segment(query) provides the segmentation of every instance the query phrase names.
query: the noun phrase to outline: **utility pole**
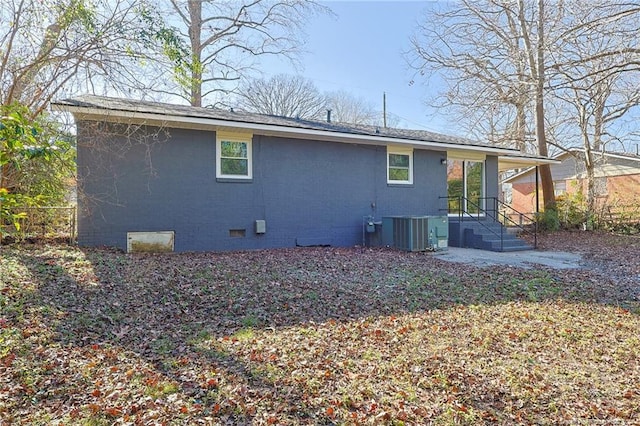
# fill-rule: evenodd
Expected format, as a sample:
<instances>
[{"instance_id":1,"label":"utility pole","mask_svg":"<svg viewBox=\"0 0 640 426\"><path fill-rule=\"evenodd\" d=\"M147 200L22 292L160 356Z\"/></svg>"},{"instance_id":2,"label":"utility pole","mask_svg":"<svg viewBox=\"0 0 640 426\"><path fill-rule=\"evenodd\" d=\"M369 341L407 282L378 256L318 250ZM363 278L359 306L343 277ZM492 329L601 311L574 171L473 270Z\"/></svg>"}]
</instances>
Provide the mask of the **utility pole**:
<instances>
[{"instance_id":1,"label":"utility pole","mask_svg":"<svg viewBox=\"0 0 640 426\"><path fill-rule=\"evenodd\" d=\"M383 127L386 128L387 128L386 105L386 92L383 92Z\"/></svg>"}]
</instances>

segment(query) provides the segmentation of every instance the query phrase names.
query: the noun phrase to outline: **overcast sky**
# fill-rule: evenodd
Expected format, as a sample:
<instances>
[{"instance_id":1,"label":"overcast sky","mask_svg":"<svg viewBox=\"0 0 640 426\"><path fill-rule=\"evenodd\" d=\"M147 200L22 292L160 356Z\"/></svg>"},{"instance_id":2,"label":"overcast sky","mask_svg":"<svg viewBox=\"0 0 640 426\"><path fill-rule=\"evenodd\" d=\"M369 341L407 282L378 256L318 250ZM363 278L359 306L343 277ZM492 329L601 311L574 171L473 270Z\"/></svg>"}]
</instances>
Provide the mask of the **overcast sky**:
<instances>
[{"instance_id":1,"label":"overcast sky","mask_svg":"<svg viewBox=\"0 0 640 426\"><path fill-rule=\"evenodd\" d=\"M438 90L437 83L418 79L412 84L413 72L409 69L402 53L409 49L411 34L415 31L416 22L423 14L427 1L339 1L323 2L333 10L335 16L322 16L314 19L307 29L308 39L304 49L308 52L301 57L303 69L296 69L289 63L272 59L265 62L262 70L266 77L279 73L300 74L313 81L321 91L343 90L367 99L374 103L377 109L382 110L383 91L387 94L387 111L400 117L399 127L423 129L447 133L455 133L448 129L444 120L424 103L427 90Z\"/></svg>"}]
</instances>

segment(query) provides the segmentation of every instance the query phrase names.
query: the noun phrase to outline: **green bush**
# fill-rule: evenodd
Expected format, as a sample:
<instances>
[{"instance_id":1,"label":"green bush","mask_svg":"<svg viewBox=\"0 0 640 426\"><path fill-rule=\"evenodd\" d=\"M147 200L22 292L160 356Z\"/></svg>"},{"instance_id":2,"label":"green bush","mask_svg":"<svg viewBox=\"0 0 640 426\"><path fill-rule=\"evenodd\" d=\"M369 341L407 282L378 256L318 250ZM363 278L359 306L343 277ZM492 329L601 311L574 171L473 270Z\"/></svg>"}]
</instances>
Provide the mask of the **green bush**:
<instances>
[{"instance_id":1,"label":"green bush","mask_svg":"<svg viewBox=\"0 0 640 426\"><path fill-rule=\"evenodd\" d=\"M582 228L587 221L590 215L587 211L585 198L581 190L573 194L564 194L556 198L557 211L557 215L561 226L566 229L577 228Z\"/></svg>"},{"instance_id":2,"label":"green bush","mask_svg":"<svg viewBox=\"0 0 640 426\"><path fill-rule=\"evenodd\" d=\"M538 213L536 217L539 229L545 231L557 231L560 227L560 222L557 210L553 209L549 209L539 213Z\"/></svg>"},{"instance_id":3,"label":"green bush","mask_svg":"<svg viewBox=\"0 0 640 426\"><path fill-rule=\"evenodd\" d=\"M63 134L54 121L42 114L34 118L27 107L18 104L0 105L0 237L10 229L20 230L20 222L25 219L25 213L18 210L22 207L38 207L64 204L75 174L75 150L72 137Z\"/></svg>"}]
</instances>

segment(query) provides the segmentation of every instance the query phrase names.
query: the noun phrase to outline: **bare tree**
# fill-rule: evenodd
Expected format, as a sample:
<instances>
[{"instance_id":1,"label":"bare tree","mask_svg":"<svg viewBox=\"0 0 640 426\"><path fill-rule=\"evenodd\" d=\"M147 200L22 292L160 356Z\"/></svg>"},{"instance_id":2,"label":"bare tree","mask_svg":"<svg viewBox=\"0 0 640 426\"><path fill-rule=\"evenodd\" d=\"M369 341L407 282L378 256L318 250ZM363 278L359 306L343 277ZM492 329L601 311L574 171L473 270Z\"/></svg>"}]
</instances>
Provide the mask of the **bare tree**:
<instances>
[{"instance_id":1,"label":"bare tree","mask_svg":"<svg viewBox=\"0 0 640 426\"><path fill-rule=\"evenodd\" d=\"M534 87L535 113L535 133L538 152L541 156L548 156L548 150L545 126L545 111L544 102L547 77L545 58L546 49L545 40L545 33L547 18L545 11L545 0L537 0L537 9L533 13L531 18L527 16L524 0L518 0L517 18L524 46L524 50L528 63L529 78ZM555 209L556 204L553 181L550 165L544 164L539 166L539 171L542 188L545 209ZM532 29L529 25L535 25L536 29ZM529 18L534 23L530 24ZM536 39L532 40L535 35Z\"/></svg>"},{"instance_id":2,"label":"bare tree","mask_svg":"<svg viewBox=\"0 0 640 426\"><path fill-rule=\"evenodd\" d=\"M33 0L10 0L0 4L0 102L4 105L19 102L29 107L35 116L45 109L53 97L62 93L69 94L82 85L84 91L95 91L93 84L97 83L114 87L123 87L138 77L129 64L141 56L138 40L140 33L140 9L145 3L116 0L91 2L83 0L66 0L54 2L45 2Z\"/></svg>"},{"instance_id":3,"label":"bare tree","mask_svg":"<svg viewBox=\"0 0 640 426\"><path fill-rule=\"evenodd\" d=\"M456 5L433 11L419 28L412 42L413 47L409 56L411 65L423 75L441 75L449 85L434 104L451 108L460 116L475 118L474 124L485 121L489 139L512 141L520 148L526 150L527 133L535 134L537 153L547 155L550 144L549 135L572 121L579 126L584 119L575 111L570 120L565 105L553 101L553 114L548 113L546 102L564 87L563 99L567 99L567 88L585 84L591 78L589 102L602 98L606 91L596 94L593 90L599 86L601 91L606 88L601 84L608 74L638 68L638 50L633 36L638 27L628 24L638 16L636 3L622 1L604 2L568 0L560 2L546 1L461 0ZM540 166L545 208L553 207L555 203L552 177L548 166ZM607 66L597 68L595 61L604 58L617 58ZM635 95L630 95L625 104L626 111L638 104ZM593 47L589 52L578 46L586 43ZM589 137L589 145L598 144L597 139ZM536 125L532 128L527 127L528 121ZM609 119L614 120L617 114L612 114ZM586 133L593 134L593 126ZM497 134L505 137L491 137Z\"/></svg>"},{"instance_id":4,"label":"bare tree","mask_svg":"<svg viewBox=\"0 0 640 426\"><path fill-rule=\"evenodd\" d=\"M329 10L313 0L228 0L224 1L202 0L168 0L167 14L171 17L166 23L167 28L174 22L178 25L176 29L180 34L187 48L187 59L180 56L168 57L174 77L179 85L173 93L180 96L194 106L203 106L203 100L211 97L216 93L228 93L243 77L247 77L254 65L257 57L265 55L280 55L293 59L300 47L307 19L314 13L325 12Z\"/></svg>"},{"instance_id":5,"label":"bare tree","mask_svg":"<svg viewBox=\"0 0 640 426\"><path fill-rule=\"evenodd\" d=\"M586 197L588 211L596 212L595 168L603 158L597 154L605 150L607 145L615 144L630 137L619 123L622 118L630 114L640 103L640 69L638 65L639 44L637 40L637 20L640 15L640 5L621 3L587 4L576 2L571 4L574 12L570 18L570 29L564 37L565 49L555 52L557 73L553 82L553 96L566 106L567 120L575 130L575 137L582 149L579 159L584 165L587 186Z\"/></svg>"},{"instance_id":6,"label":"bare tree","mask_svg":"<svg viewBox=\"0 0 640 426\"><path fill-rule=\"evenodd\" d=\"M533 132L526 125L532 99L531 85L526 72L527 60L524 51L517 15L504 5L490 0L482 2L463 0L458 8L442 8L435 4L418 28L411 40L412 50L408 57L411 65L423 76L429 77L442 75L447 87L431 102L434 106L453 111L458 115L466 118L467 128L474 133L485 132L481 136L503 145L514 145L524 151L531 149L526 144L526 134Z\"/></svg>"},{"instance_id":7,"label":"bare tree","mask_svg":"<svg viewBox=\"0 0 640 426\"><path fill-rule=\"evenodd\" d=\"M382 125L382 114L367 100L353 95L345 91L337 91L321 93L312 81L300 76L292 76L284 74L280 74L267 79L259 79L249 80L240 86L237 99L239 106L249 111L266 114L314 120L325 120L330 109L330 121L360 125ZM392 116L389 120L391 124L398 119Z\"/></svg>"},{"instance_id":8,"label":"bare tree","mask_svg":"<svg viewBox=\"0 0 640 426\"><path fill-rule=\"evenodd\" d=\"M255 79L247 81L241 85L238 95L239 106L249 111L265 114L306 119L321 119L326 112L326 99L312 82L300 76L292 76L284 74L279 74L267 79Z\"/></svg>"},{"instance_id":9,"label":"bare tree","mask_svg":"<svg viewBox=\"0 0 640 426\"><path fill-rule=\"evenodd\" d=\"M327 93L327 109L331 110L331 116L333 121L362 125L382 125L382 113L373 106L370 102L363 98L355 96L345 91L341 90Z\"/></svg>"},{"instance_id":10,"label":"bare tree","mask_svg":"<svg viewBox=\"0 0 640 426\"><path fill-rule=\"evenodd\" d=\"M511 141L522 150L526 149L525 142L527 117L532 117L535 123L536 149L542 156L547 154L544 115L544 89L546 80L545 47L544 33L546 24L544 10L544 0L538 0L537 4L520 0L516 2L462 0L460 6L454 9L434 12L412 40L413 49L412 66L424 74L447 72L445 78L449 85L448 89L439 99L442 106L465 106L461 110L468 114L470 110L477 110L475 117L490 118L491 138L495 139L494 133L503 133L506 140ZM552 178L549 167L541 166L544 203L547 208L553 207L555 203ZM504 120L495 120L495 111L514 110L501 116Z\"/></svg>"}]
</instances>

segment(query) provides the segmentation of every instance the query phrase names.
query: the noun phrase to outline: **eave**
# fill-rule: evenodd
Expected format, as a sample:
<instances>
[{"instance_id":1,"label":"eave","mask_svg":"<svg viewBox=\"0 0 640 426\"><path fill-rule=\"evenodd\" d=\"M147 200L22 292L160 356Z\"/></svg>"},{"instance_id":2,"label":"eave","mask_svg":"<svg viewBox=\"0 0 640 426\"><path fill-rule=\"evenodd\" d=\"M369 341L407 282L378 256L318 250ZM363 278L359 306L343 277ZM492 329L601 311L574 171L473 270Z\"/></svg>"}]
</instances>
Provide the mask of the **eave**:
<instances>
[{"instance_id":1,"label":"eave","mask_svg":"<svg viewBox=\"0 0 640 426\"><path fill-rule=\"evenodd\" d=\"M542 157L511 156L507 155L502 155L498 157L499 165L499 172L510 170L525 168L530 168L541 165L546 164L550 165L554 164L558 164L561 162L558 160Z\"/></svg>"},{"instance_id":2,"label":"eave","mask_svg":"<svg viewBox=\"0 0 640 426\"><path fill-rule=\"evenodd\" d=\"M499 157L499 170L527 167L543 164L552 164L557 161L541 157L527 157L512 149L484 145L462 144L432 140L421 140L389 136L340 132L329 130L324 130L242 121L237 121L192 115L177 115L165 113L149 112L120 109L113 109L101 107L72 105L65 102L52 104L55 110L72 113L77 121L103 121L117 123L145 125L164 127L216 131L248 131L258 135L288 138L344 143L384 146L392 145L446 152L450 154L459 156L468 153L489 155Z\"/></svg>"}]
</instances>

